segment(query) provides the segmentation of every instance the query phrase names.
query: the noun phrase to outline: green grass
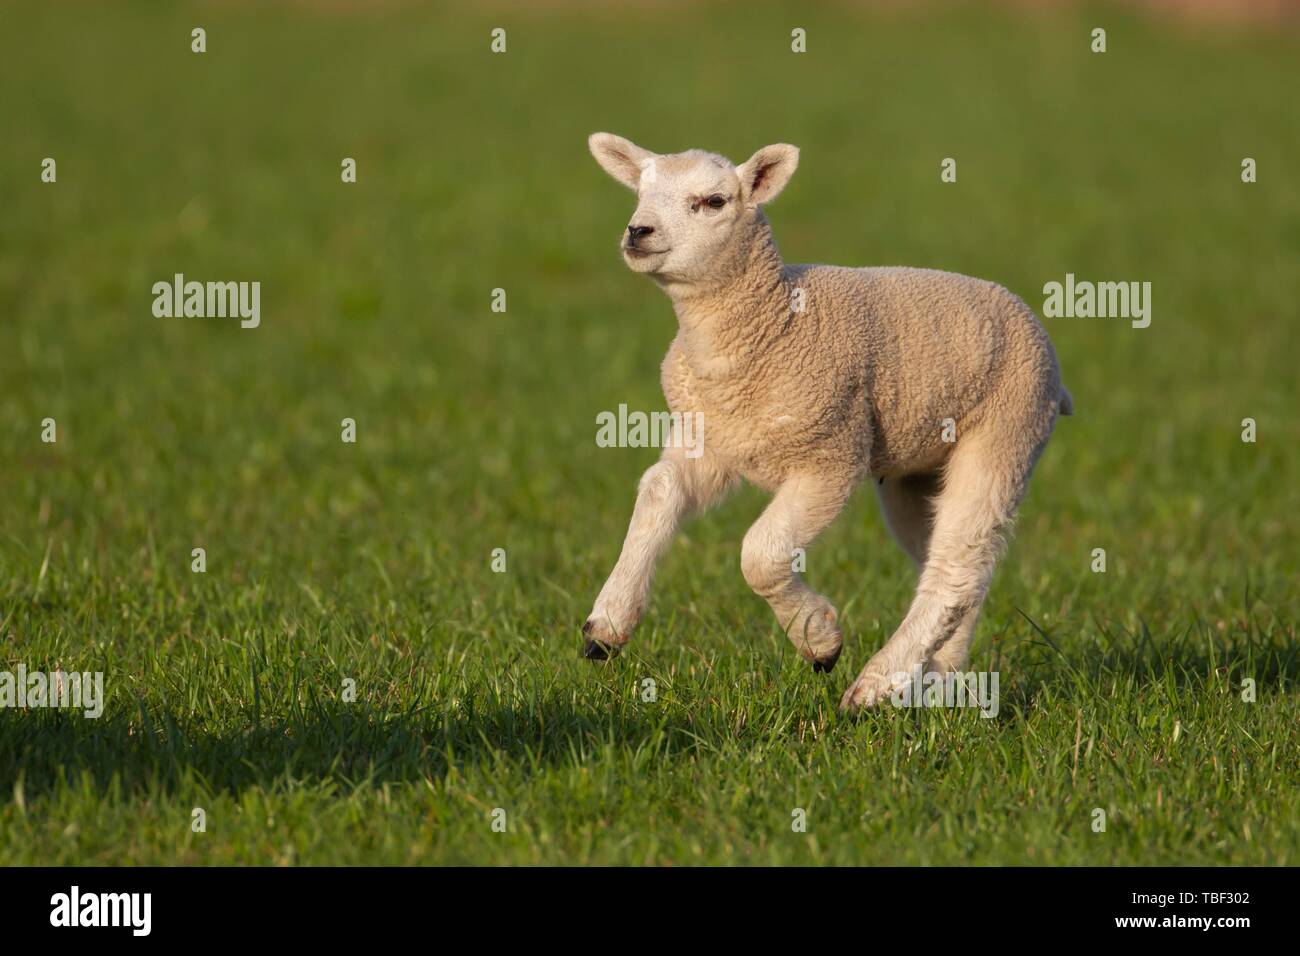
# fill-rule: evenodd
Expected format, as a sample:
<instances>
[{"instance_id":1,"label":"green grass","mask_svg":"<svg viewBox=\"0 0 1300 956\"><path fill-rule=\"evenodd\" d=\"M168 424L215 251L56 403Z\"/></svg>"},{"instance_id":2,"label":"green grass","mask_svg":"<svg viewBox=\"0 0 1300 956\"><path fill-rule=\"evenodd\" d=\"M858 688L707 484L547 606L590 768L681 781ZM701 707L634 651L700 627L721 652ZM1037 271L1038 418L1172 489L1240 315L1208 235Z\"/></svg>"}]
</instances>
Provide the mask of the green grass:
<instances>
[{"instance_id":1,"label":"green grass","mask_svg":"<svg viewBox=\"0 0 1300 956\"><path fill-rule=\"evenodd\" d=\"M0 57L0 668L103 670L109 702L99 721L51 711L0 710L0 863L979 863L1140 864L1300 863L1297 621L1300 455L1295 368L1300 236L1294 35L1174 26L1103 10L1030 16L928 7L873 14L852 6L797 13L770 6L465 11L246 5L8 5ZM809 554L809 579L839 604L849 642L834 675L811 674L739 575L739 542L764 500L749 489L686 529L663 563L649 612L626 656L603 669L578 660L579 626L617 553L638 477L656 452L595 446L598 411L661 408L657 367L676 326L666 299L620 264L614 245L633 203L588 157L585 136L608 128L661 151L702 145L741 159L770 140L800 144L802 167L769 215L788 260L942 267L1000 281L1040 308L1043 283L1065 277L1153 282L1153 322L1047 319L1076 405L1042 460L979 628L973 666L1002 674L999 716L939 710L836 715L838 695L905 612L913 579L865 489ZM262 326L151 316L151 283L172 275L262 282ZM1110 52L1090 54L1088 31L1106 24ZM487 52L491 27L508 28L508 54ZM189 53L191 26L208 28L208 54ZM341 157L358 159L359 183L339 183ZM792 27L808 29L808 54L788 52ZM1241 157L1259 161L1259 183L1240 183ZM939 161L958 159L958 183L939 183ZM57 158L58 183L38 181L43 157ZM207 573L190 573L190 549L207 548ZM357 419L357 444L340 442L341 418ZM1258 421L1257 443L1239 440L1243 417ZM39 441L45 417L57 419L58 443ZM491 572L492 549L507 549L508 573ZM506 314L488 309L495 287L508 290ZM1107 549L1107 573L1089 571L1095 547ZM791 832L793 809L807 810L807 833ZM192 808L206 810L207 832L191 832Z\"/></svg>"}]
</instances>

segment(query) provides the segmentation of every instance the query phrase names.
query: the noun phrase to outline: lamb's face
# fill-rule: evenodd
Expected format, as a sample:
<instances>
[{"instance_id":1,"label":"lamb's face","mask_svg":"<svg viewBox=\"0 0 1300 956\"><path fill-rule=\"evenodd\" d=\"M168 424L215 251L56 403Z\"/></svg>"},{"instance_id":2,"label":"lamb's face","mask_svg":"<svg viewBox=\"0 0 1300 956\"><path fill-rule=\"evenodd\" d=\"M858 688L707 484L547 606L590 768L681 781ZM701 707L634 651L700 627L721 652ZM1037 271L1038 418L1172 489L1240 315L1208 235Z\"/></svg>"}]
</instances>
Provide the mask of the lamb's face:
<instances>
[{"instance_id":1,"label":"lamb's face","mask_svg":"<svg viewBox=\"0 0 1300 956\"><path fill-rule=\"evenodd\" d=\"M633 271L649 274L667 284L699 284L727 271L724 267L736 259L759 216L758 205L776 196L796 167L798 151L792 146L767 146L739 168L722 156L698 150L666 155L655 154L612 134L596 133L589 139L590 150L606 171L637 193L638 204L620 241L623 257Z\"/></svg>"},{"instance_id":2,"label":"lamb's face","mask_svg":"<svg viewBox=\"0 0 1300 956\"><path fill-rule=\"evenodd\" d=\"M638 203L620 243L624 259L633 271L661 275L673 281L695 281L711 273L732 245L738 225L745 219L743 203L739 201L740 183L732 164L721 157L699 151L651 157L641 164L637 189Z\"/></svg>"}]
</instances>

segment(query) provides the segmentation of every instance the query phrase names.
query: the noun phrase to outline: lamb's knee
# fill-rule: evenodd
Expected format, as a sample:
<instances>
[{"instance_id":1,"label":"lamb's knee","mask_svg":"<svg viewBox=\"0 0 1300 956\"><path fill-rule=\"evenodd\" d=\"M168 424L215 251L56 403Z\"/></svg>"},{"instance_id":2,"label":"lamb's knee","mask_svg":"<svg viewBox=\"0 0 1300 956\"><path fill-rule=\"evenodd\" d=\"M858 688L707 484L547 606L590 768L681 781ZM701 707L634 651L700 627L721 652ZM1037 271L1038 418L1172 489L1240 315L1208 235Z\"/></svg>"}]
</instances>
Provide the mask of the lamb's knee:
<instances>
[{"instance_id":1,"label":"lamb's knee","mask_svg":"<svg viewBox=\"0 0 1300 956\"><path fill-rule=\"evenodd\" d=\"M763 597L767 597L779 591L783 585L789 582L793 575L791 564L773 553L772 543L761 533L752 529L746 535L742 544L741 563L742 574L753 591Z\"/></svg>"},{"instance_id":2,"label":"lamb's knee","mask_svg":"<svg viewBox=\"0 0 1300 956\"><path fill-rule=\"evenodd\" d=\"M685 496L680 476L675 465L666 461L659 461L644 472L638 486L638 503L650 508L659 509L680 510L685 505Z\"/></svg>"}]
</instances>

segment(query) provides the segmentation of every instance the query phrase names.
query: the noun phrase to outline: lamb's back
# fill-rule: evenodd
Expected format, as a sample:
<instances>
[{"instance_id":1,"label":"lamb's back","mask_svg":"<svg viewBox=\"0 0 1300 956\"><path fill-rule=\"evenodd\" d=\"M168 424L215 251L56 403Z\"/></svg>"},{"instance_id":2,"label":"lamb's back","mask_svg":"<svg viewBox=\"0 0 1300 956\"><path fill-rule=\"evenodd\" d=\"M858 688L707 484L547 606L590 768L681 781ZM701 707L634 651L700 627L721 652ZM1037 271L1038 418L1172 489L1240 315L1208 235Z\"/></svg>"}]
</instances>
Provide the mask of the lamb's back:
<instances>
[{"instance_id":1,"label":"lamb's back","mask_svg":"<svg viewBox=\"0 0 1300 956\"><path fill-rule=\"evenodd\" d=\"M788 273L797 286L805 287L807 307L816 313L817 338L836 364L851 363L867 370L864 383L872 430L871 471L877 474L893 474L929 468L941 461L950 446L943 441L944 420L951 419L958 433L978 426L991 408L1022 401L1036 405L1060 390L1055 356L1044 329L1024 302L1003 287L989 281L939 270L899 267L792 266Z\"/></svg>"}]
</instances>

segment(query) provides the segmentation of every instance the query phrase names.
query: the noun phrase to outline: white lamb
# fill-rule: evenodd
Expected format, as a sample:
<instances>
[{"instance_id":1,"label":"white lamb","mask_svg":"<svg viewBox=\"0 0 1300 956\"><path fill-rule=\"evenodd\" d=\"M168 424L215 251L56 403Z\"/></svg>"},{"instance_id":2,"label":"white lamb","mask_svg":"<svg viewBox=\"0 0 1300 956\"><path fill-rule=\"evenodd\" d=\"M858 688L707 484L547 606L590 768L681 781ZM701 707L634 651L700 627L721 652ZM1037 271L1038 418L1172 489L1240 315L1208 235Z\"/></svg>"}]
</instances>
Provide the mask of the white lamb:
<instances>
[{"instance_id":1,"label":"white lamb","mask_svg":"<svg viewBox=\"0 0 1300 956\"><path fill-rule=\"evenodd\" d=\"M697 150L659 156L613 134L592 134L590 152L612 177L638 193L638 205L620 245L629 268L652 277L670 296L680 327L662 365L662 387L672 412L704 414L703 454L671 443L643 477L622 551L584 626L587 657L606 660L626 644L646 605L654 566L683 518L716 502L740 477L774 494L771 503L744 537L740 564L747 583L770 604L799 653L821 672L833 668L843 647L836 609L792 571L795 556L833 521L860 480L872 477L890 530L920 570L916 594L900 626L844 693L842 708L871 706L892 694L918 667L942 673L962 669L1001 544L1058 415L1072 412L1048 335L1027 306L1005 288L976 278L932 270L783 264L761 206L779 195L798 166L798 148L782 144L764 147L738 167L722 156Z\"/></svg>"}]
</instances>

